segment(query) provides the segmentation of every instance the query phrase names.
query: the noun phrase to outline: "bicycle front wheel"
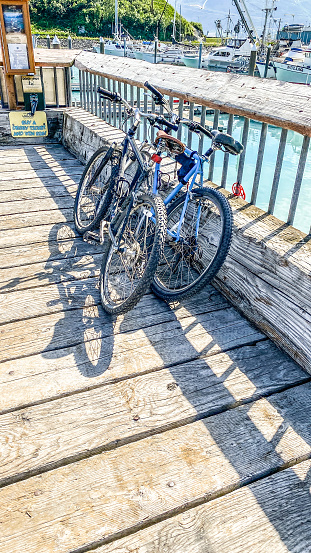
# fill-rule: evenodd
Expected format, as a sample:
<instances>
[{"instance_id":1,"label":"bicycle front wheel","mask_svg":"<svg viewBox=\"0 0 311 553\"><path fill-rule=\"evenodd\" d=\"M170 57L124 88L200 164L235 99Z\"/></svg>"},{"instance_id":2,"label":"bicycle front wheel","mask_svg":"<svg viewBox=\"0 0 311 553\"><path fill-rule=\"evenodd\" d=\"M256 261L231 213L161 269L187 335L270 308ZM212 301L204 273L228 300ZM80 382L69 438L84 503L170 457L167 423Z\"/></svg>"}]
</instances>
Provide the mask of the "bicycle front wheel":
<instances>
[{"instance_id":1,"label":"bicycle front wheel","mask_svg":"<svg viewBox=\"0 0 311 553\"><path fill-rule=\"evenodd\" d=\"M111 202L113 192L112 187L113 176L118 174L120 159L121 155L119 151L113 149L113 147L105 146L96 151L87 164L81 178L76 195L74 207L74 222L76 230L81 234L91 230L98 226L100 221L104 216Z\"/></svg>"},{"instance_id":2,"label":"bicycle front wheel","mask_svg":"<svg viewBox=\"0 0 311 553\"><path fill-rule=\"evenodd\" d=\"M116 247L108 237L106 247L103 257L100 276L100 291L103 308L110 314L119 314L127 312L135 306L147 290L153 277L162 254L166 230L167 219L165 206L161 198L149 193L140 193L130 211L125 210L118 222L117 228L114 227Z\"/></svg>"},{"instance_id":3,"label":"bicycle front wheel","mask_svg":"<svg viewBox=\"0 0 311 553\"><path fill-rule=\"evenodd\" d=\"M223 194L211 188L202 188L192 191L180 230L180 240L175 239L184 206L186 194L177 199L168 209L168 232L165 241L163 256L159 264L151 286L155 294L165 301L177 301L193 295L203 288L217 273L225 260L231 243L233 221L231 207Z\"/></svg>"}]
</instances>

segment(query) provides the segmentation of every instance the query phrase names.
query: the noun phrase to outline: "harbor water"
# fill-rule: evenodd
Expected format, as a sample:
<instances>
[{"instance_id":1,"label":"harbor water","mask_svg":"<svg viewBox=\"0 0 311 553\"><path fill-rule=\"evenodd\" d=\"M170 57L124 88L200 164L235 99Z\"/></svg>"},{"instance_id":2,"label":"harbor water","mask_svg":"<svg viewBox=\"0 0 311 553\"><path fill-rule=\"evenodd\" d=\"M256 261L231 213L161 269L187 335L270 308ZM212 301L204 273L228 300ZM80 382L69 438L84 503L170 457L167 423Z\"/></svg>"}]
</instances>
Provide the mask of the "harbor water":
<instances>
[{"instance_id":1,"label":"harbor water","mask_svg":"<svg viewBox=\"0 0 311 553\"><path fill-rule=\"evenodd\" d=\"M274 215L282 221L286 221L293 191L302 143L303 136L292 131L288 131L287 140L274 211ZM256 204L260 208L266 211L268 207L271 191L281 132L281 128L269 125L267 134L265 150ZM242 184L246 194L246 201L250 201L252 190L259 143L261 130L261 123L251 120L249 130ZM311 197L311 154L309 150L293 226L308 234L310 229ZM226 189L231 191L233 185L236 181L239 158L230 154ZM221 183L224 154L220 151L216 151L215 156L213 182L217 184ZM235 115L232 133L235 139L242 141L243 124L244 119ZM226 132L228 121L228 115L220 113L219 124L219 130ZM192 147L195 151L198 147L199 137L193 133L192 140ZM206 115L206 125L212 128L213 124L213 113ZM182 139L187 144L188 129L183 126ZM210 141L204 136L203 152L208 149ZM75 91L72 99L79 101L79 92ZM207 163L205 169L205 175L209 174ZM184 118L188 116L188 110L184 110ZM134 101L136 89L134 86ZM123 94L123 85L120 93ZM143 101L141 93L141 102Z\"/></svg>"}]
</instances>

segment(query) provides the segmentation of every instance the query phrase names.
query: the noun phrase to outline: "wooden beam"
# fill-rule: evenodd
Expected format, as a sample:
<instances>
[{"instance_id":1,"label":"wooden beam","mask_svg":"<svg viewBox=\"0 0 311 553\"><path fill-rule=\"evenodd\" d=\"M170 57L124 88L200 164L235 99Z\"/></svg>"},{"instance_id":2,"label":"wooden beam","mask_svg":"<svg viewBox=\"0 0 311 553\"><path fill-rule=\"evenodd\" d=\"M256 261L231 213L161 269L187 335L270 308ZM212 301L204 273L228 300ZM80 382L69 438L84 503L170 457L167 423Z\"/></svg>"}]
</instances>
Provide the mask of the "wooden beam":
<instances>
[{"instance_id":1,"label":"wooden beam","mask_svg":"<svg viewBox=\"0 0 311 553\"><path fill-rule=\"evenodd\" d=\"M167 65L155 65L144 61L85 52L81 52L75 60L75 64L79 69L137 86L142 87L146 79L159 89L162 93L224 111L292 130L311 137L311 107L309 87L296 84L235 74L231 74Z\"/></svg>"},{"instance_id":2,"label":"wooden beam","mask_svg":"<svg viewBox=\"0 0 311 553\"><path fill-rule=\"evenodd\" d=\"M15 88L14 79L14 75L9 75L5 73L4 73L6 88L7 89L8 105L10 110L16 110L17 108L16 92Z\"/></svg>"}]
</instances>

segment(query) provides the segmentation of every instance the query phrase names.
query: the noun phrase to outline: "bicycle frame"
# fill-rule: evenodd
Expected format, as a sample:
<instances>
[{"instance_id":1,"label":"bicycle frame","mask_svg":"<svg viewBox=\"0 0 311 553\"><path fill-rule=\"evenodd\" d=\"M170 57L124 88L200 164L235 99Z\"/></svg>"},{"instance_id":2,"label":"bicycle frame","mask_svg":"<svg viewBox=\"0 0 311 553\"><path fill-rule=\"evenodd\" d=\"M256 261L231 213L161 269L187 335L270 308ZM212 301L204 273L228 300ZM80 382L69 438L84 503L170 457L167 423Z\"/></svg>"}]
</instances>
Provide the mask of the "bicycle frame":
<instances>
[{"instance_id":1,"label":"bicycle frame","mask_svg":"<svg viewBox=\"0 0 311 553\"><path fill-rule=\"evenodd\" d=\"M179 182L164 200L165 207L173 200L183 187L185 182L187 183L187 189L185 201L176 232L169 229L167 229L167 234L179 242L181 229L184 219L192 189L195 184L196 178L199 173L200 177L200 186L203 187L203 166L204 162L208 161L209 157L213 154L214 150L213 148L209 148L204 157L200 157L198 153L186 148L185 147L184 153L191 157L195 162L194 166L193 166L183 179L183 182ZM156 163L155 168L153 184L153 194L159 194L158 188L160 173L160 163ZM195 237L198 238L199 228L199 224L201 212L201 206L199 205L197 214L196 231Z\"/></svg>"}]
</instances>

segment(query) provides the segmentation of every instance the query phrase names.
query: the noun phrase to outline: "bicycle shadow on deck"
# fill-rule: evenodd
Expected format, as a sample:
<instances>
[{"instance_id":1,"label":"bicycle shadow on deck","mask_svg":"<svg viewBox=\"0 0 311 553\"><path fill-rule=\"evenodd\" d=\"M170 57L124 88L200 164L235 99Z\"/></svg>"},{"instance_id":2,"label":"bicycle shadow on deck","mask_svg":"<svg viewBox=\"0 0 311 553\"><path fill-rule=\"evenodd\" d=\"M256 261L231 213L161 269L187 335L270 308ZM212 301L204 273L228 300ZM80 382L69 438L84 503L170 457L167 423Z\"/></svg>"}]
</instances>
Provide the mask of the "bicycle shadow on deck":
<instances>
[{"instance_id":1,"label":"bicycle shadow on deck","mask_svg":"<svg viewBox=\"0 0 311 553\"><path fill-rule=\"evenodd\" d=\"M193 407L192 420L199 419L207 433L198 437L210 447L211 439L219 451L219 461L236 479L236 487L255 481L249 488L254 501L251 505L258 521L273 532L272 545L282 551L296 551L302 539L301 527L291 524L297 514L296 500L310 507L310 467L299 473L295 467L288 469L287 484L295 492L292 501L284 491L284 486L267 485L263 496L259 479L283 467L289 450L288 443L295 443L307 458L311 449L311 432L301 419L310 410L311 404L307 395L299 396L299 389L292 391L293 400L285 402L280 394L265 398L271 388L275 391L282 390L285 383L304 377L304 373L284 354L264 340L264 336L242 317L210 286L193 298L171 307L148 293L132 311L114 320L104 313L99 303L99 291L95 286L100 257L96 249L83 243L81 238L74 237L72 221L65 224L52 226L49 238L50 256L46 263L45 278L47 272L50 284L57 286L57 296L54 300L62 309L49 342L42 353L45 358L64 359L70 350L76 363L72 368L72 380L77 370L89 383L104 382L107 374L109 379L116 380L167 368L172 378L171 393L179 391L185 402ZM188 458L189 469L194 478L201 468L195 454L190 455L191 443ZM264 413L271 410L272 429L266 428ZM144 407L144 397L136 397L135 412ZM281 374L274 377L270 366L275 355L279 360L273 370ZM211 523L211 537L207 527L204 539L213 544ZM261 359L256 353L261 341L263 345ZM61 211L62 200L54 198ZM218 423L223 412L222 424ZM311 523L307 518L305 525Z\"/></svg>"}]
</instances>

